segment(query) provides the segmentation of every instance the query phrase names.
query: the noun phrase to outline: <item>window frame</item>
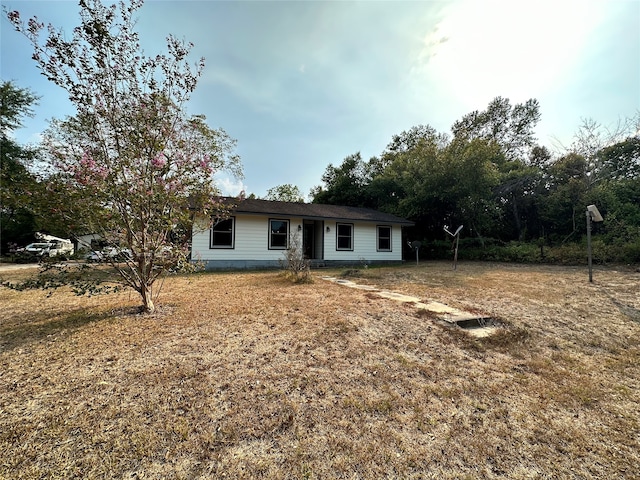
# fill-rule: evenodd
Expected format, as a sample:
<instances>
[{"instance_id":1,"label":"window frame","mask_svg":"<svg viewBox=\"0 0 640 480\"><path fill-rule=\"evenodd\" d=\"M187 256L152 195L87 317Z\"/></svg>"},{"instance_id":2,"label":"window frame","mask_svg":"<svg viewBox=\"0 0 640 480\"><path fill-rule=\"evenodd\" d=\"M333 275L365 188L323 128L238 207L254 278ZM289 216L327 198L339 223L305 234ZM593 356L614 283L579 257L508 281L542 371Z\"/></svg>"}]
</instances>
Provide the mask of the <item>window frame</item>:
<instances>
[{"instance_id":1,"label":"window frame","mask_svg":"<svg viewBox=\"0 0 640 480\"><path fill-rule=\"evenodd\" d=\"M378 252L392 252L392 244L393 230L391 225L376 225L376 248ZM381 248L380 243L380 239L388 239L389 248ZM389 234L388 237L381 237L380 232L381 229L388 229Z\"/></svg>"},{"instance_id":2,"label":"window frame","mask_svg":"<svg viewBox=\"0 0 640 480\"><path fill-rule=\"evenodd\" d=\"M209 228L210 236L209 245L209 249L235 249L235 241L236 219L235 215L230 217L223 220L221 220L216 223L216 218L214 220L210 229ZM227 221L231 221L231 241L230 245L214 245L214 230L216 225Z\"/></svg>"},{"instance_id":3,"label":"window frame","mask_svg":"<svg viewBox=\"0 0 640 480\"><path fill-rule=\"evenodd\" d=\"M287 250L289 247L290 221L289 219L273 218L269 218L268 223L268 250ZM275 247L273 244L273 237L272 222L282 222L286 224L285 245L283 246L276 245ZM274 235L283 235L278 233Z\"/></svg>"},{"instance_id":4,"label":"window frame","mask_svg":"<svg viewBox=\"0 0 640 480\"><path fill-rule=\"evenodd\" d=\"M354 232L355 228L353 223L336 222L336 251L354 251ZM340 226L345 226L350 228L349 243L349 248L340 248L340 239L348 237L345 235L340 235Z\"/></svg>"}]
</instances>

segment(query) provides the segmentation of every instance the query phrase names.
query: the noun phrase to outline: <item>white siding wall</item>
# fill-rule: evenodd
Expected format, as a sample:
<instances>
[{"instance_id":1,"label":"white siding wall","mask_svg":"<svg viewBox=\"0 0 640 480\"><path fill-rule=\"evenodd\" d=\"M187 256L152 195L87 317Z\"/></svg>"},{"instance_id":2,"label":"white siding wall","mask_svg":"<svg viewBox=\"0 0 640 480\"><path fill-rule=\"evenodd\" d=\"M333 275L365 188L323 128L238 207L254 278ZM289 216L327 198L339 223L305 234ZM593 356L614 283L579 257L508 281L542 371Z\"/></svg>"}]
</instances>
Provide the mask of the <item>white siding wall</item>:
<instances>
[{"instance_id":1,"label":"white siding wall","mask_svg":"<svg viewBox=\"0 0 640 480\"><path fill-rule=\"evenodd\" d=\"M269 235L269 218L286 219L290 221L290 233L298 233L298 226L303 224L302 218L289 218L241 215L235 217L235 249L209 249L210 233L208 229L194 229L192 241L192 259L197 260L253 261L262 260L277 261L283 258L283 250L272 250L268 249ZM350 223L325 220L323 229L317 233L316 242L323 237L324 243L324 260L331 261L358 261L362 260L377 261L402 261L401 229L400 225L392 225L392 252L377 252L377 235L376 224L353 222L353 251L336 251L336 223ZM321 245L315 245L318 250ZM328 226L330 231L325 231Z\"/></svg>"},{"instance_id":2,"label":"white siding wall","mask_svg":"<svg viewBox=\"0 0 640 480\"><path fill-rule=\"evenodd\" d=\"M366 223L353 223L353 251L336 250L337 234L337 223L350 223L346 222L325 221L325 260L352 261L358 261L363 259L377 261L402 261L401 228L399 225L392 225L392 251L388 252L377 251L377 225ZM330 232L326 233L326 226L329 226Z\"/></svg>"},{"instance_id":3,"label":"white siding wall","mask_svg":"<svg viewBox=\"0 0 640 480\"><path fill-rule=\"evenodd\" d=\"M195 260L272 260L277 261L283 258L283 250L269 250L269 219L289 220L290 233L297 233L298 225L302 225L302 219L296 218L291 218L259 216L244 216L235 217L235 249L209 249L210 235L210 230L198 231L194 232L192 243L193 253L191 257Z\"/></svg>"}]
</instances>

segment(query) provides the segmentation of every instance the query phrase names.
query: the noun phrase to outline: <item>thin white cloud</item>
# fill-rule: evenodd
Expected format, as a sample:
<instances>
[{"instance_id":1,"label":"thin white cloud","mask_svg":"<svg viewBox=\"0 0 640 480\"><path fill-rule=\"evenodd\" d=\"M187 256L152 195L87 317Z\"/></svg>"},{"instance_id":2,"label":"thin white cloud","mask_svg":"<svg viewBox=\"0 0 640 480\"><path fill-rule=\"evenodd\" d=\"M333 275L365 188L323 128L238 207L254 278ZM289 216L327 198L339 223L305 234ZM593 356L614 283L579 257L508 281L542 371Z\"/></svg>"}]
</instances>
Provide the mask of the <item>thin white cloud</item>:
<instances>
[{"instance_id":1,"label":"thin white cloud","mask_svg":"<svg viewBox=\"0 0 640 480\"><path fill-rule=\"evenodd\" d=\"M230 176L223 172L219 172L214 175L215 184L220 191L220 194L226 196L238 196L242 192L247 192L247 186L243 182L243 181Z\"/></svg>"}]
</instances>

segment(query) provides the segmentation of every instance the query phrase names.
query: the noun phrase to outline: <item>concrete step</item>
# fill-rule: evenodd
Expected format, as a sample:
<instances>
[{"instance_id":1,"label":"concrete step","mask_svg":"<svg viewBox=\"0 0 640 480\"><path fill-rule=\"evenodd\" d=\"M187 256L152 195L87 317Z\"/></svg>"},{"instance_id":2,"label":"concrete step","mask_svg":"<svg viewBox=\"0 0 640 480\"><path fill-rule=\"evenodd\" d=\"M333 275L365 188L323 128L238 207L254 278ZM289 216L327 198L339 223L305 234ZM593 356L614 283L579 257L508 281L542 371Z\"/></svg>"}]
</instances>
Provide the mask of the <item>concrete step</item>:
<instances>
[{"instance_id":1,"label":"concrete step","mask_svg":"<svg viewBox=\"0 0 640 480\"><path fill-rule=\"evenodd\" d=\"M462 312L455 314L445 314L438 317L451 324L459 326L463 328L467 328L475 326L484 326L492 320L491 317L475 314L467 312Z\"/></svg>"}]
</instances>

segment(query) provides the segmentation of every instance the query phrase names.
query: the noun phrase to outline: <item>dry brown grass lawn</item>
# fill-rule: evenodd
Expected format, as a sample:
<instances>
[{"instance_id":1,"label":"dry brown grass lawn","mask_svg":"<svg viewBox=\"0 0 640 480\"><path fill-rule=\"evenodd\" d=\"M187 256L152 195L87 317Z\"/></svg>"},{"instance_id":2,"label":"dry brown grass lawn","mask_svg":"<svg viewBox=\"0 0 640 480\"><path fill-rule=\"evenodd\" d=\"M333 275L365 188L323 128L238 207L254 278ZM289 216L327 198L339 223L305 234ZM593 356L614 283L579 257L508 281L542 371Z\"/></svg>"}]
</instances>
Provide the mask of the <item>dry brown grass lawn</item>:
<instances>
[{"instance_id":1,"label":"dry brown grass lawn","mask_svg":"<svg viewBox=\"0 0 640 480\"><path fill-rule=\"evenodd\" d=\"M492 315L504 325L495 336L479 340L418 313L413 307L321 280L319 271L313 284L293 285L276 272L207 274L169 279L163 289L160 314L145 317L135 313L136 298L126 293L98 298L79 298L60 292L47 299L43 292L0 291L0 478L377 478L470 478L548 479L640 478L640 274L630 269L597 269L590 285L585 269L462 263L454 273L449 263L426 263L421 266L363 270L354 280Z\"/></svg>"}]
</instances>

